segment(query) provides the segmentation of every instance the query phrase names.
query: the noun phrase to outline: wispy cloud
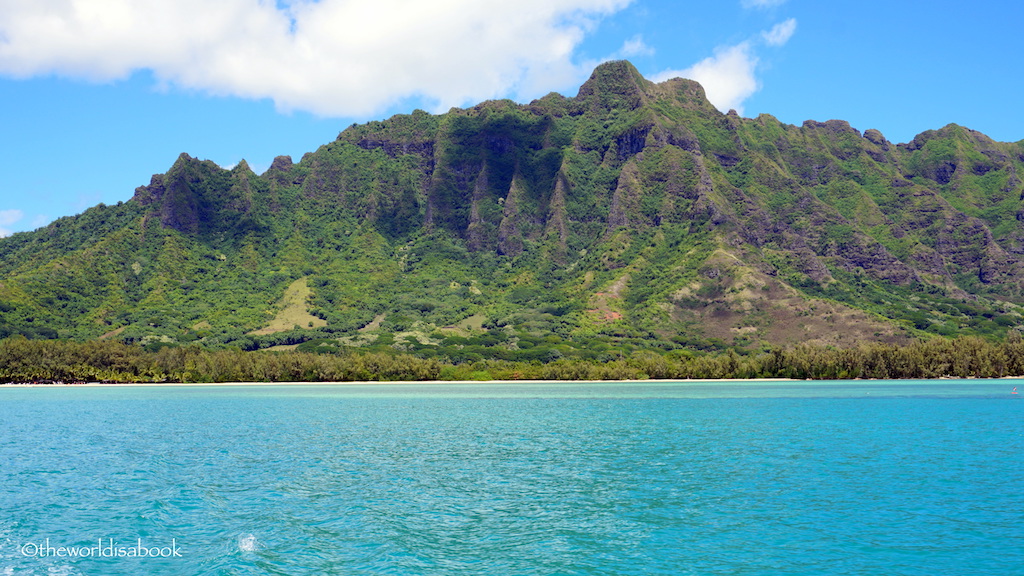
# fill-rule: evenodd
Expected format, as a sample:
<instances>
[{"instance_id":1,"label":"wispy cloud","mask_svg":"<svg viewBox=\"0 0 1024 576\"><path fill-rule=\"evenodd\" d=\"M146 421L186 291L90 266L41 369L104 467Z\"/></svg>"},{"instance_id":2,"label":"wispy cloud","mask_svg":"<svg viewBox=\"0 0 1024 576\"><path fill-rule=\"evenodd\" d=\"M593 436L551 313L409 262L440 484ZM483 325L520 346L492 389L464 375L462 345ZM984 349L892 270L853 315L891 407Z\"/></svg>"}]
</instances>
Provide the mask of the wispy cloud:
<instances>
[{"instance_id":1,"label":"wispy cloud","mask_svg":"<svg viewBox=\"0 0 1024 576\"><path fill-rule=\"evenodd\" d=\"M16 78L51 74L100 81L122 79L139 70L150 70L162 84L210 93L257 99L271 98L281 110L301 109L328 116L367 116L408 98L422 98L441 109L536 87L571 86L584 72L573 60L575 50L600 19L625 8L633 0L437 0L429 2L402 0L294 0L286 3L261 0L142 0L110 2L41 0L32 2L0 1L0 74ZM644 50L640 39L623 49Z\"/></svg>"},{"instance_id":2,"label":"wispy cloud","mask_svg":"<svg viewBox=\"0 0 1024 576\"><path fill-rule=\"evenodd\" d=\"M797 23L795 19L791 18L781 23L776 25L770 30L762 33L762 37L768 46L781 46L787 43L796 30Z\"/></svg>"},{"instance_id":3,"label":"wispy cloud","mask_svg":"<svg viewBox=\"0 0 1024 576\"><path fill-rule=\"evenodd\" d=\"M0 210L0 237L8 237L12 232L9 227L10 226L20 221L24 218L24 214L21 210L13 209L8 210Z\"/></svg>"},{"instance_id":4,"label":"wispy cloud","mask_svg":"<svg viewBox=\"0 0 1024 576\"><path fill-rule=\"evenodd\" d=\"M729 46L723 46L716 49L713 55L685 69L679 70L666 70L653 76L651 79L658 82L675 77L683 77L697 81L704 87L706 95L711 103L722 112L733 109L742 115L744 102L761 88L756 74L759 61L756 50L761 43L773 47L783 46L796 31L796 19L789 19L751 39Z\"/></svg>"},{"instance_id":5,"label":"wispy cloud","mask_svg":"<svg viewBox=\"0 0 1024 576\"><path fill-rule=\"evenodd\" d=\"M649 56L654 54L655 50L644 42L642 35L637 35L624 42L623 46L616 52L614 59L628 58L638 56Z\"/></svg>"}]
</instances>

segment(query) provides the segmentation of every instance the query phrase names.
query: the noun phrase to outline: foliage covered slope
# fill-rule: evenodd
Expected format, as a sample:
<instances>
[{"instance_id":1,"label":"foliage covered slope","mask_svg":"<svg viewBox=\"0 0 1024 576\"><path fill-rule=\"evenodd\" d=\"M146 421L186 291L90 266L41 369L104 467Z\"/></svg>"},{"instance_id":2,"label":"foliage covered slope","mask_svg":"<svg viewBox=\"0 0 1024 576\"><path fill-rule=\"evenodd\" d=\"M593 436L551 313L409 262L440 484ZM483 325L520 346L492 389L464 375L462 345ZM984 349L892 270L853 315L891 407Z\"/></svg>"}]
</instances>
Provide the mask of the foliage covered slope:
<instances>
[{"instance_id":1,"label":"foliage covered slope","mask_svg":"<svg viewBox=\"0 0 1024 576\"><path fill-rule=\"evenodd\" d=\"M117 339L157 347L191 342L251 349L298 343L321 352L355 345L470 361L485 358L550 361L566 355L609 360L636 349L686 350L812 342L843 347L862 341L902 342L926 335L998 335L1022 325L1024 235L1024 143L999 143L957 124L923 133L907 144L891 144L876 130L861 132L838 120L787 125L766 114L750 119L715 111L696 82L680 79L651 84L626 61L602 64L572 99L554 93L526 105L497 100L435 116L421 111L352 127L297 163L282 156L261 176L242 163L230 170L182 154L166 174L156 175L127 202L93 208L33 232L0 240L0 335ZM308 309L296 311L295 294L307 294Z\"/></svg>"}]
</instances>

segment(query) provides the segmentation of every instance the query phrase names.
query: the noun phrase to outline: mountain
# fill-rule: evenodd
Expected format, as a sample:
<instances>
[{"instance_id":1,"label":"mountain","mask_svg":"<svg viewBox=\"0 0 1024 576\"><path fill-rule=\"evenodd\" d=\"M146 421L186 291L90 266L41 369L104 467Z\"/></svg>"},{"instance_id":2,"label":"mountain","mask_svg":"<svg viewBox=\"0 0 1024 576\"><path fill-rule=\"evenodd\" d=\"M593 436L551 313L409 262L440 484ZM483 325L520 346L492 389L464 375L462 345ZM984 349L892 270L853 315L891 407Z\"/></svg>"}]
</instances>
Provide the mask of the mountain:
<instances>
[{"instance_id":1,"label":"mountain","mask_svg":"<svg viewBox=\"0 0 1024 576\"><path fill-rule=\"evenodd\" d=\"M435 116L422 111L351 127L298 162L280 156L259 176L244 161L229 170L184 154L125 203L98 206L40 229L0 240L0 335L122 340L156 346L192 343L253 349L313 340L324 351L346 346L391 348L470 359L493 356L544 361L568 354L605 359L640 349L689 351L733 347L742 351L807 341L843 347L862 341L904 342L916 338L975 334L994 337L1022 327L1024 295L1024 141L1004 144L955 124L920 134L907 144L892 144L877 130L860 131L841 120L787 125L766 114L750 119L715 110L698 83L680 78L652 84L624 60L600 65L574 98L552 93L527 105L495 100Z\"/></svg>"}]
</instances>

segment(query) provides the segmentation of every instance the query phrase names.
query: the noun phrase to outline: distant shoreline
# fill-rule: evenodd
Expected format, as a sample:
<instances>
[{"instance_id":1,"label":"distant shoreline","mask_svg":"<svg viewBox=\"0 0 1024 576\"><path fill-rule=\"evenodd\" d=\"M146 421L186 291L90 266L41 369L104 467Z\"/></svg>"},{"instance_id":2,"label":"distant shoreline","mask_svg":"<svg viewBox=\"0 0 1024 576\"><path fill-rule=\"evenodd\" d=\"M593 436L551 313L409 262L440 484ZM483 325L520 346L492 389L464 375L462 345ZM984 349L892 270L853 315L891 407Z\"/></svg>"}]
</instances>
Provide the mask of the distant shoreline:
<instances>
[{"instance_id":1,"label":"distant shoreline","mask_svg":"<svg viewBox=\"0 0 1024 576\"><path fill-rule=\"evenodd\" d=\"M760 378L758 379L655 379L633 380L463 380L444 380L360 381L294 381L272 382L222 382L200 383L164 382L148 383L104 383L96 382L74 383L2 383L0 387L97 387L124 387L128 386L157 387L179 386L190 387L234 386L290 386L294 385L311 386L329 386L418 385L431 385L442 384L446 385L469 384L479 385L496 384L544 384L633 383L640 384L663 383L730 383L810 382L805 380L778 378ZM818 382L827 382L825 379Z\"/></svg>"},{"instance_id":2,"label":"distant shoreline","mask_svg":"<svg viewBox=\"0 0 1024 576\"><path fill-rule=\"evenodd\" d=\"M194 383L169 382L147 383L103 383L97 382L75 383L0 383L0 387L23 388L71 387L88 388L143 387L214 387L263 386L375 386L398 385L500 385L533 384L700 384L708 383L721 384L755 384L790 383L823 384L845 382L936 382L952 380L962 381L1015 380L1024 380L1024 376L1009 376L988 378L965 378L951 377L912 379L798 379L776 378L728 379L653 379L631 380L450 380L390 381L341 381L236 382Z\"/></svg>"}]
</instances>

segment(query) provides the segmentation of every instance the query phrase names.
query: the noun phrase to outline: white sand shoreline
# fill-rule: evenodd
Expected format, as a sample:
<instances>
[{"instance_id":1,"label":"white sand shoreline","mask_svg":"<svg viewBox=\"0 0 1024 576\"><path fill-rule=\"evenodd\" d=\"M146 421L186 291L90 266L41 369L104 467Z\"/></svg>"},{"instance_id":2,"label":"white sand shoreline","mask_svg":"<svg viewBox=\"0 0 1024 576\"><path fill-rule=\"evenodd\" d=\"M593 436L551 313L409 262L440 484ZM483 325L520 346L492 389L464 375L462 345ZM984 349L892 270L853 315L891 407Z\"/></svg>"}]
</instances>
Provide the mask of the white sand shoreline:
<instances>
[{"instance_id":1,"label":"white sand shoreline","mask_svg":"<svg viewBox=\"0 0 1024 576\"><path fill-rule=\"evenodd\" d=\"M508 385L537 384L549 385L608 384L729 384L744 385L767 384L793 384L818 385L843 384L851 382L876 383L931 383L949 381L1024 380L1024 376L992 378L956 378L948 377L929 379L872 379L826 380L773 378L735 379L654 379L632 380L441 380L415 381L385 381L295 382L236 382L202 383L163 382L147 383L103 383L97 382L75 383L0 383L0 387L35 388L70 387L85 388L162 387L226 387L249 386L353 386L438 385Z\"/></svg>"},{"instance_id":2,"label":"white sand shoreline","mask_svg":"<svg viewBox=\"0 0 1024 576\"><path fill-rule=\"evenodd\" d=\"M147 383L103 383L97 382L75 383L5 383L0 386L15 387L124 387L129 386L152 387L205 387L228 386L350 386L425 385L496 385L519 384L599 384L611 383L624 384L693 383L760 383L783 382L801 382L805 380L781 379L712 379L690 380L686 379L654 380L518 380L463 380L387 381L332 381L328 382L308 381L264 382L232 382L198 383L165 382Z\"/></svg>"}]
</instances>

